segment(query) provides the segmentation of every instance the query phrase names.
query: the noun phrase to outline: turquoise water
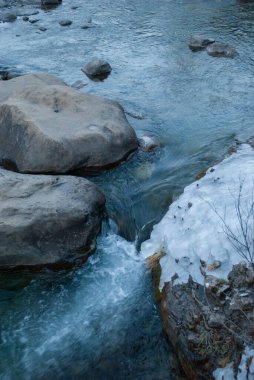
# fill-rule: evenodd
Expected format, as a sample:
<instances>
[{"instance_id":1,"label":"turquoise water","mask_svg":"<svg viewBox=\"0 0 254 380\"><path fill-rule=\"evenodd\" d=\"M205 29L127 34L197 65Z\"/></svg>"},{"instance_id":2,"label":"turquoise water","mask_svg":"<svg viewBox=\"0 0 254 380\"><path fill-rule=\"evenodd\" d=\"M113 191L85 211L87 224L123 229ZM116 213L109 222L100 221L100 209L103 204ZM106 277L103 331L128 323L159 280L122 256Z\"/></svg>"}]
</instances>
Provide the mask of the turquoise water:
<instances>
[{"instance_id":1,"label":"turquoise water","mask_svg":"<svg viewBox=\"0 0 254 380\"><path fill-rule=\"evenodd\" d=\"M106 193L108 213L118 227L106 226L99 239L97 252L84 267L70 272L47 272L11 277L1 276L0 317L1 324L0 367L1 379L135 379L164 380L174 378L174 357L163 336L161 320L153 296L150 275L136 249L141 241L148 237L153 224L161 219L170 204L195 177L201 170L220 160L237 138L242 141L253 134L253 79L254 57L253 45L254 3L229 0L221 1L184 0L177 2L166 0L150 1L97 1L63 1L63 5L49 12L42 12L32 17L41 19L37 24L24 23L20 18L12 25L0 25L0 47L5 56L1 58L0 64L18 68L24 71L47 71L62 78L69 84L81 79L87 85L81 90L118 100L128 112L144 115L142 120L127 116L138 135L147 134L155 137L160 143L160 148L149 154L138 152L119 167L92 179ZM204 52L192 53L187 46L189 38L195 34L202 34L233 45L240 54L234 60L212 58ZM109 61L113 69L112 74L103 82L91 82L81 71L81 67L93 57L103 58ZM68 28L59 27L58 20L69 17L74 23ZM86 30L79 29L88 17L92 17L94 27ZM38 32L38 25L48 27L47 32ZM75 5L80 7L75 10L70 8Z\"/></svg>"}]
</instances>

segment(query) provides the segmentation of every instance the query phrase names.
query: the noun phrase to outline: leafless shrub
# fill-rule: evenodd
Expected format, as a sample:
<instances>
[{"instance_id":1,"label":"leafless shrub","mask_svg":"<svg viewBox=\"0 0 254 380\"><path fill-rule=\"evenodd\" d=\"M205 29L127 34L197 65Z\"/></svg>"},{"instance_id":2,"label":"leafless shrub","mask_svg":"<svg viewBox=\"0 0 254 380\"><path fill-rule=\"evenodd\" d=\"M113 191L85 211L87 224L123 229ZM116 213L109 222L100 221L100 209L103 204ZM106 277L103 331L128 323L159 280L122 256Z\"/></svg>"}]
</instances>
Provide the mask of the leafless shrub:
<instances>
[{"instance_id":1,"label":"leafless shrub","mask_svg":"<svg viewBox=\"0 0 254 380\"><path fill-rule=\"evenodd\" d=\"M226 219L226 212L222 216L212 204L212 208L218 216L222 222L223 230L227 238L237 253L254 269L254 199L253 195L254 187L253 187L251 200L248 202L244 202L243 198L243 194L244 180L240 181L239 188L237 196L231 193L230 193L233 198L234 196L234 205L237 217L236 222L235 230L232 229Z\"/></svg>"}]
</instances>

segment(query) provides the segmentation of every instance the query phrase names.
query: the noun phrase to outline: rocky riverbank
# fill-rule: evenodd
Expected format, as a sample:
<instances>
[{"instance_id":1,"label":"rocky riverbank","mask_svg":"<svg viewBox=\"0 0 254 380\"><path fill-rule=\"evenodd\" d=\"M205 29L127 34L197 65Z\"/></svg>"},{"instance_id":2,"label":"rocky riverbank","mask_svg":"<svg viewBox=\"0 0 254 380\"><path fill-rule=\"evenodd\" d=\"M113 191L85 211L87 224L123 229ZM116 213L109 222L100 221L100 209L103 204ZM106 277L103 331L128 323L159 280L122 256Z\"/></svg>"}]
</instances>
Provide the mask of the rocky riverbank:
<instances>
[{"instance_id":1,"label":"rocky riverbank","mask_svg":"<svg viewBox=\"0 0 254 380\"><path fill-rule=\"evenodd\" d=\"M183 195L171 205L168 212L159 224L155 226L150 239L142 244L142 253L147 256L155 252L162 252L160 261L161 271L159 282L161 293L159 299L166 332L177 353L187 378L192 379L227 379L232 378L245 379L254 377L253 347L254 309L254 277L253 264L254 260L253 233L253 177L254 151L251 145L242 146L234 153L219 164L209 169L204 177L186 188Z\"/></svg>"}]
</instances>

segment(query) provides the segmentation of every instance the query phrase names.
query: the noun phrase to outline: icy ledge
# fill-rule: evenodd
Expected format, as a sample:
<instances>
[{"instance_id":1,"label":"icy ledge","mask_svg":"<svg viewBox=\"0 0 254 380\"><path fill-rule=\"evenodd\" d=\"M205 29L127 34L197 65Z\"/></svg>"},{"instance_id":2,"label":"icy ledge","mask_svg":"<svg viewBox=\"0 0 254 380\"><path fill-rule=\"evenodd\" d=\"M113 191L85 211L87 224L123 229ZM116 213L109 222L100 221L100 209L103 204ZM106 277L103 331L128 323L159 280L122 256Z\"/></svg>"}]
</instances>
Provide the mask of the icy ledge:
<instances>
[{"instance_id":1,"label":"icy ledge","mask_svg":"<svg viewBox=\"0 0 254 380\"><path fill-rule=\"evenodd\" d=\"M246 339L243 349L241 361L236 374L233 370L234 351L236 347L233 336L226 328L233 326L234 305L238 296L243 297L249 294L251 288L247 286L245 295L241 293L241 286L232 283L227 295L231 297L231 301L224 300L225 307L212 307L216 305L203 303L202 298L196 302L199 293L196 286L191 286L197 281L201 290L204 285L209 295L209 280L215 277L226 280L234 265L246 260L249 265L248 253L241 245L244 241L240 223L241 217L248 230L249 247L253 249L254 213L254 150L250 145L244 144L233 154L214 167L209 169L204 177L187 187L181 197L170 206L168 211L160 223L155 226L150 239L142 244L141 253L145 258L160 252L165 254L160 261L161 269L160 288L165 288L162 293L161 308L165 324L165 328L170 340L175 343L175 349L179 351L179 342L185 345L186 352L180 349L180 361L188 378L199 378L200 371L217 380L235 379L239 380L254 379L254 352L253 347L248 345L249 339L249 328L246 329ZM207 366L200 367L199 362L189 356L192 351L190 342L200 356L205 345L202 336L208 337L208 343L216 346L211 353L207 347L207 357L204 362ZM183 305L189 301L191 310L182 318ZM187 323L193 324L193 312L198 320L193 331ZM228 364L226 364L222 348L228 350ZM221 325L207 327L208 323L216 322L216 316ZM219 348L215 336L219 337L221 342L221 351ZM223 338L231 342L228 348L224 342ZM179 320L183 321L179 331L177 327ZM213 370L212 357L217 359ZM247 272L247 267L242 266L243 270ZM188 281L191 275L194 282ZM241 319L242 328L246 327ZM187 284L182 287L176 284ZM237 212L237 204L241 216ZM163 287L168 281L170 285ZM171 289L174 288L178 297Z\"/></svg>"},{"instance_id":2,"label":"icy ledge","mask_svg":"<svg viewBox=\"0 0 254 380\"><path fill-rule=\"evenodd\" d=\"M162 271L160 283L160 287L163 288L164 283L169 281L176 273L178 277L174 283L187 283L190 274L194 281L204 285L204 278L200 270L202 262L207 262L206 273L221 278L226 278L233 265L243 261L243 257L234 249L225 232L224 220L228 228L237 236L239 235L239 223L236 210L236 204L240 186L242 183L241 205L244 213L253 200L254 178L253 170L254 166L254 151L250 145L245 144L240 147L238 151L225 159L219 164L209 169L204 177L185 188L184 192L177 201L172 204L161 222L154 227L151 238L142 244L141 253L146 257L150 256L157 252L162 251L166 254L160 261Z\"/></svg>"}]
</instances>

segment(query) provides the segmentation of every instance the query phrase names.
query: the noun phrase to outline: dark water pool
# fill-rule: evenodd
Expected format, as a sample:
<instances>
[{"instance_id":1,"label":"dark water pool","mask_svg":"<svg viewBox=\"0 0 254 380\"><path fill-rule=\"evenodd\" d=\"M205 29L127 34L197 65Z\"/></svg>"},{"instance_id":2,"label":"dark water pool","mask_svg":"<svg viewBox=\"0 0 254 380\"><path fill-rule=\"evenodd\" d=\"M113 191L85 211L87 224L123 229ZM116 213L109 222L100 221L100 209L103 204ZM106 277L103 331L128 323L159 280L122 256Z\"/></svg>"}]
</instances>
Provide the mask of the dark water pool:
<instances>
[{"instance_id":1,"label":"dark water pool","mask_svg":"<svg viewBox=\"0 0 254 380\"><path fill-rule=\"evenodd\" d=\"M118 224L119 230L107 226L100 238L97 252L84 267L72 272L50 273L0 278L0 320L1 324L0 359L0 379L135 379L164 380L174 378L173 357L170 349L163 337L160 317L153 298L149 273L135 249L135 238L146 239L154 222L159 221L171 203L201 170L221 159L236 138L242 141L253 134L254 107L253 82L254 60L253 40L254 34L254 3L232 0L217 1L187 0L176 1L165 0L71 1L63 0L63 5L49 12L40 11L35 17L41 20L34 24L26 23L19 19L13 24L0 24L1 64L25 71L47 71L61 77L69 84L82 79L86 84L83 91L108 97L119 101L128 112L143 115L143 120L128 117L138 135L147 134L155 137L162 146L151 154L139 152L118 168L91 179L106 192L109 216ZM234 59L212 58L204 52L192 53L186 44L193 34L203 34L233 45L240 54ZM92 82L80 71L81 67L93 57L105 58L113 67L112 74L103 82ZM64 17L74 21L69 28L61 28L57 22ZM79 27L91 16L95 27L85 30ZM45 33L37 30L42 25L48 29ZM79 8L71 9L76 4Z\"/></svg>"}]
</instances>

